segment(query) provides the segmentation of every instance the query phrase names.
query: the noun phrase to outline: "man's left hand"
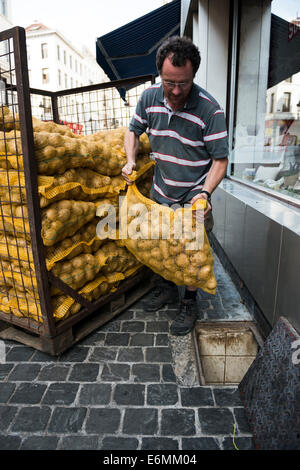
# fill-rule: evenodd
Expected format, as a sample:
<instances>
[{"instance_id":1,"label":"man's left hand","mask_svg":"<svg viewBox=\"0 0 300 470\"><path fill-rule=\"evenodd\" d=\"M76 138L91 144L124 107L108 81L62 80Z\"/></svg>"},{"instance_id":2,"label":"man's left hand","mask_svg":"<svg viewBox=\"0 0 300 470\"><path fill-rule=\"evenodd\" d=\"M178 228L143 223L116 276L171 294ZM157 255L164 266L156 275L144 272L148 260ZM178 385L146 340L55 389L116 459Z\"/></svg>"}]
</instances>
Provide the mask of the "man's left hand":
<instances>
[{"instance_id":1,"label":"man's left hand","mask_svg":"<svg viewBox=\"0 0 300 470\"><path fill-rule=\"evenodd\" d=\"M190 202L193 205L195 201L199 200L200 199L204 199L207 201L207 205L205 211L204 209L204 213L202 210L194 211L193 212L193 217L196 217L197 219L200 223L204 223L204 219L206 219L208 214L212 209L212 207L209 201L208 202L208 197L206 193L200 193L195 196L194 197Z\"/></svg>"}]
</instances>

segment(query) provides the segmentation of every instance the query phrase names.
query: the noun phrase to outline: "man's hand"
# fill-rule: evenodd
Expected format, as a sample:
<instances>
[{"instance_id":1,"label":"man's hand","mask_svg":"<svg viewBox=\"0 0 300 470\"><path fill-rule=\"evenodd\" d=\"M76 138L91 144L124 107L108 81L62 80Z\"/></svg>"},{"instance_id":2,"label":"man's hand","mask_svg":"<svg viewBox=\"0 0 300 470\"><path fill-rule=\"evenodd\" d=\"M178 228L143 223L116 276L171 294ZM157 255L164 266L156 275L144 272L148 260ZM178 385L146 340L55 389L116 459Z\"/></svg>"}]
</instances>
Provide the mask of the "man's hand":
<instances>
[{"instance_id":1,"label":"man's hand","mask_svg":"<svg viewBox=\"0 0 300 470\"><path fill-rule=\"evenodd\" d=\"M197 218L198 222L203 223L204 223L204 219L206 218L208 214L212 209L212 207L208 200L208 197L206 193L200 193L195 196L194 197L190 202L193 205L195 201L199 200L200 199L205 199L207 202L207 206L204 212L201 210L193 211L193 217Z\"/></svg>"},{"instance_id":2,"label":"man's hand","mask_svg":"<svg viewBox=\"0 0 300 470\"><path fill-rule=\"evenodd\" d=\"M128 185L131 185L133 183L128 177L136 167L136 164L133 162L128 162L122 169L122 175L123 177L126 181Z\"/></svg>"}]
</instances>

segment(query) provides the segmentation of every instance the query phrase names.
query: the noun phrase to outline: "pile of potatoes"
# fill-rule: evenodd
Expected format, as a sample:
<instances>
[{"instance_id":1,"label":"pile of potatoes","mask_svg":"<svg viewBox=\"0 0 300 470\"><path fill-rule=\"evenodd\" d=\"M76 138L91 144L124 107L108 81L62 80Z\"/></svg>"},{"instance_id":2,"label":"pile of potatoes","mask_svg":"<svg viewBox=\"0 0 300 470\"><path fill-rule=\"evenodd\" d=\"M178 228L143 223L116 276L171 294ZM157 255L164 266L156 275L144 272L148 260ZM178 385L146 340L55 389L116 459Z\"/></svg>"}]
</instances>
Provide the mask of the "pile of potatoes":
<instances>
[{"instance_id":1,"label":"pile of potatoes","mask_svg":"<svg viewBox=\"0 0 300 470\"><path fill-rule=\"evenodd\" d=\"M97 234L97 223L107 214L106 205L113 204L118 222L119 196L126 194L126 183L120 172L126 161L124 142L125 128L98 132L88 136L74 134L68 127L51 122L43 122L33 118L34 155L37 163L38 179L38 190L41 212L41 233L44 249L46 266L54 275L92 301L116 289L120 282L142 265L125 246L120 246L117 241L98 239ZM30 224L28 212L20 128L17 115L13 115L8 108L3 108L2 121L0 116L0 260L2 264L2 273L0 277L0 301L4 311L13 315L29 317L42 322L42 314L38 298L37 283L30 240ZM52 287L50 291L54 316L57 321L77 312L83 307L57 288ZM137 170L150 163L149 154L151 150L148 138L146 134L141 137L137 162ZM145 193L149 185L145 178Z\"/></svg>"}]
</instances>

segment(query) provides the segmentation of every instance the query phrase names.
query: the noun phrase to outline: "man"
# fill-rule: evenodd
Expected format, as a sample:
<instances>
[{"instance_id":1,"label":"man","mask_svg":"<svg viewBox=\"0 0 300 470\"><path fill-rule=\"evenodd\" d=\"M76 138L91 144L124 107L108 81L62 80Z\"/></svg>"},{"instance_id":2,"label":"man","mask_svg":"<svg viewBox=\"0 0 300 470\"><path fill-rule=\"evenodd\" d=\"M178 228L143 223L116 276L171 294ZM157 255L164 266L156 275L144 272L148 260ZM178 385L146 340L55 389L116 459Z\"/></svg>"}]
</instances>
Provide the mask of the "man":
<instances>
[{"instance_id":1,"label":"man","mask_svg":"<svg viewBox=\"0 0 300 470\"><path fill-rule=\"evenodd\" d=\"M123 176L130 185L128 176L135 168L139 136L147 130L154 158L156 162L151 193L156 202L167 205L193 203L198 199L207 199L207 207L204 213L204 222L207 233L211 230L213 225L212 208L210 200L211 194L225 176L228 162L228 142L224 112L214 98L206 91L197 85L193 81L200 64L200 55L198 49L189 38L181 37L170 37L158 50L156 60L157 67L161 80L161 84L155 84L142 93L125 137L125 146L127 162L122 171ZM186 286L183 300L180 305L179 312L172 324L170 330L173 335L185 335L193 329L197 318L196 287ZM145 311L153 311L174 302L174 290L170 281L164 281L153 291L151 296L144 304Z\"/></svg>"}]
</instances>

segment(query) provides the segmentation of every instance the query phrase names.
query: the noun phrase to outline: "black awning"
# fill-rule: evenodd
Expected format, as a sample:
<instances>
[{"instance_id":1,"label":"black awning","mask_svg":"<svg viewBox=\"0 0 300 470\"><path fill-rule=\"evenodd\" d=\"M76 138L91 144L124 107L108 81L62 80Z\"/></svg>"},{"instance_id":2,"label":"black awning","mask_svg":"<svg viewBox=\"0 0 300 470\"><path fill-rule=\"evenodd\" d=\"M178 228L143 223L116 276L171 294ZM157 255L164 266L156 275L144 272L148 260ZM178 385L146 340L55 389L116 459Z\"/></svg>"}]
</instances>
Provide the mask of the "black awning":
<instances>
[{"instance_id":1,"label":"black awning","mask_svg":"<svg viewBox=\"0 0 300 470\"><path fill-rule=\"evenodd\" d=\"M181 0L173 0L173 1L107 34L98 38L96 44L96 56L97 62L111 80L117 80L149 74L158 75L156 64L156 52L164 40L171 36L180 35L180 18Z\"/></svg>"},{"instance_id":2,"label":"black awning","mask_svg":"<svg viewBox=\"0 0 300 470\"><path fill-rule=\"evenodd\" d=\"M299 72L300 68L300 27L273 14L271 15L271 27L270 50L269 65L268 88L272 87L284 80Z\"/></svg>"}]
</instances>

